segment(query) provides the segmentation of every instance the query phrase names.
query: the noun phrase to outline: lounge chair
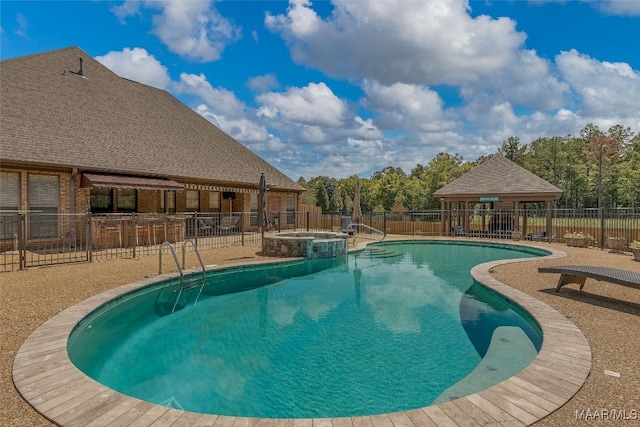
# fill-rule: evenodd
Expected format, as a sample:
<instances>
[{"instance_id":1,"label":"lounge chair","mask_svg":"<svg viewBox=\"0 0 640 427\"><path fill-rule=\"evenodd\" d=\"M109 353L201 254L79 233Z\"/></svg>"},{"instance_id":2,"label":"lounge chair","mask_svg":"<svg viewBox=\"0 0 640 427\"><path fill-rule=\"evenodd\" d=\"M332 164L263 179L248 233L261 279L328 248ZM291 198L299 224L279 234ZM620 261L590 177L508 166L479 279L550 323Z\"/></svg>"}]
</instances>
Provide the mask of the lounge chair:
<instances>
[{"instance_id":1,"label":"lounge chair","mask_svg":"<svg viewBox=\"0 0 640 427\"><path fill-rule=\"evenodd\" d=\"M460 226L456 226L452 228L453 235L456 236L465 236L466 234L464 227Z\"/></svg>"},{"instance_id":2,"label":"lounge chair","mask_svg":"<svg viewBox=\"0 0 640 427\"><path fill-rule=\"evenodd\" d=\"M203 236L212 236L214 227L213 218L206 217L204 218L198 218L198 235Z\"/></svg>"},{"instance_id":3,"label":"lounge chair","mask_svg":"<svg viewBox=\"0 0 640 427\"><path fill-rule=\"evenodd\" d=\"M538 231L532 232L525 236L525 240L537 241L541 241L546 239L546 230L542 230Z\"/></svg>"},{"instance_id":4,"label":"lounge chair","mask_svg":"<svg viewBox=\"0 0 640 427\"><path fill-rule=\"evenodd\" d=\"M223 217L221 220L220 224L216 226L217 229L221 231L222 234L226 234L231 232L232 231L236 228L239 217L237 216L231 216L227 217Z\"/></svg>"},{"instance_id":5,"label":"lounge chair","mask_svg":"<svg viewBox=\"0 0 640 427\"><path fill-rule=\"evenodd\" d=\"M611 268L592 266L571 266L538 267L539 273L560 273L561 275L555 291L559 292L561 287L570 283L576 283L580 285L580 291L584 286L586 278L592 278L599 281L604 281L625 286L640 288L640 273L633 272Z\"/></svg>"}]
</instances>

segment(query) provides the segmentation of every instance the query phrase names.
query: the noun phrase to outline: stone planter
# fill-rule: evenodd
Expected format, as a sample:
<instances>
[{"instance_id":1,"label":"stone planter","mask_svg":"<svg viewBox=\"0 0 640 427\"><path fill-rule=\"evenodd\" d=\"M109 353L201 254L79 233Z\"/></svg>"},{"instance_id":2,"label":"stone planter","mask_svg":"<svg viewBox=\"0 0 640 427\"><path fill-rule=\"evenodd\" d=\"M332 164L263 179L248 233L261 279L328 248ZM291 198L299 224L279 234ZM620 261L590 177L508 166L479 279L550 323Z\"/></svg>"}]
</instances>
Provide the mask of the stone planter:
<instances>
[{"instance_id":1,"label":"stone planter","mask_svg":"<svg viewBox=\"0 0 640 427\"><path fill-rule=\"evenodd\" d=\"M621 252L624 248L626 244L626 240L625 238L615 237L611 237L607 238L607 247L613 252Z\"/></svg>"},{"instance_id":2,"label":"stone planter","mask_svg":"<svg viewBox=\"0 0 640 427\"><path fill-rule=\"evenodd\" d=\"M521 239L522 235L523 234L519 231L513 231L512 234L512 239L515 241L519 241Z\"/></svg>"},{"instance_id":3,"label":"stone planter","mask_svg":"<svg viewBox=\"0 0 640 427\"><path fill-rule=\"evenodd\" d=\"M635 261L639 261L640 263L640 247L630 247L630 249L633 255Z\"/></svg>"},{"instance_id":4,"label":"stone planter","mask_svg":"<svg viewBox=\"0 0 640 427\"><path fill-rule=\"evenodd\" d=\"M584 238L566 238L566 242L567 246L578 247L582 247L586 248L589 247L591 239L586 237Z\"/></svg>"}]
</instances>

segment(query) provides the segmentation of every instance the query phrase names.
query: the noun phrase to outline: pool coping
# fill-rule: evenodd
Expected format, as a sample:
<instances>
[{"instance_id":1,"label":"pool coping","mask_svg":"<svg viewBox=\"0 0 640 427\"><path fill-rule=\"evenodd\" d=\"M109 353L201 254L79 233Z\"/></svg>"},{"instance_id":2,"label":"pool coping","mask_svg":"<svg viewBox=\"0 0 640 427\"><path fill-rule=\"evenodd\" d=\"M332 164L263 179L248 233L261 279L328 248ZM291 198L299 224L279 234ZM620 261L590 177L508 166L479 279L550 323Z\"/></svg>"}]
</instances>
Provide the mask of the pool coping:
<instances>
[{"instance_id":1,"label":"pool coping","mask_svg":"<svg viewBox=\"0 0 640 427\"><path fill-rule=\"evenodd\" d=\"M259 425L263 427L402 427L453 426L477 423L481 425L518 426L533 424L559 408L572 398L585 382L591 370L591 348L584 335L572 322L548 305L493 278L490 273L492 268L503 264L565 257L565 253L550 247L539 247L552 253L544 257L521 258L488 262L475 266L471 271L472 277L485 286L496 291L527 310L540 325L544 338L539 354L531 364L514 376L485 390L447 402L412 410L379 415L335 418L295 419L271 419L225 416L187 412L147 402L116 392L88 377L73 365L66 352L67 340L75 325L96 308L114 298L161 280L176 277L177 273L156 276L115 288L89 298L57 314L34 331L21 346L14 359L13 376L14 385L23 398L37 411L55 424L63 426L98 426L111 425L198 426L237 427ZM361 244L349 251L362 249L365 245ZM270 264L274 261L244 264Z\"/></svg>"}]
</instances>

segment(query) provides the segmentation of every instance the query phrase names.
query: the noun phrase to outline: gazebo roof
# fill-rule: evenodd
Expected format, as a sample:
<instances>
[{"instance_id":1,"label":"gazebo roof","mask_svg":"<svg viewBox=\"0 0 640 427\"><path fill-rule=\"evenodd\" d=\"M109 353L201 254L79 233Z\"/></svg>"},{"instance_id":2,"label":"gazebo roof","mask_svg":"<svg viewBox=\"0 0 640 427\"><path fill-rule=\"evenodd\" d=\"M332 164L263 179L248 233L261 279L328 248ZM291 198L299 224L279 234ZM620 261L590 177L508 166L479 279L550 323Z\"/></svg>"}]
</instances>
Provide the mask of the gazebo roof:
<instances>
[{"instance_id":1,"label":"gazebo roof","mask_svg":"<svg viewBox=\"0 0 640 427\"><path fill-rule=\"evenodd\" d=\"M514 200L531 201L543 201L559 198L564 191L513 162L501 155L495 155L464 175L434 192L435 197L449 199L487 201L480 199L496 197L502 200L506 198Z\"/></svg>"}]
</instances>

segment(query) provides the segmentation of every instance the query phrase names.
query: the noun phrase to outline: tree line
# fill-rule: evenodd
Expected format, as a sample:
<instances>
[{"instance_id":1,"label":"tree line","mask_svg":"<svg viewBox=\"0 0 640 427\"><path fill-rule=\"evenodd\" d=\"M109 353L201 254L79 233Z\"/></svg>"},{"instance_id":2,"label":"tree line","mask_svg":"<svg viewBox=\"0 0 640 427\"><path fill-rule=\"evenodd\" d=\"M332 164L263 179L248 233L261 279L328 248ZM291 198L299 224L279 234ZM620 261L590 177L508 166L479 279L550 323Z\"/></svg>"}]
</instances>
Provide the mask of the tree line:
<instances>
[{"instance_id":1,"label":"tree line","mask_svg":"<svg viewBox=\"0 0 640 427\"><path fill-rule=\"evenodd\" d=\"M408 211L440 209L440 201L432 193L481 164L493 155L502 155L519 165L563 190L562 196L556 203L556 208L596 208L600 204L605 207L640 207L640 135L621 125L613 125L606 133L593 124L587 124L577 136L573 135L539 138L524 145L516 135L505 140L496 153L480 157L474 161L466 161L458 154L440 153L426 165L417 164L408 175L400 168L389 166L375 173L368 179L355 176L339 179L323 176L313 177L307 181L301 176L297 182L307 190L301 196L302 203L318 206L325 212L337 212L348 213L352 211L356 181L360 182L360 204L363 212L378 212L383 211L401 213Z\"/></svg>"}]
</instances>

